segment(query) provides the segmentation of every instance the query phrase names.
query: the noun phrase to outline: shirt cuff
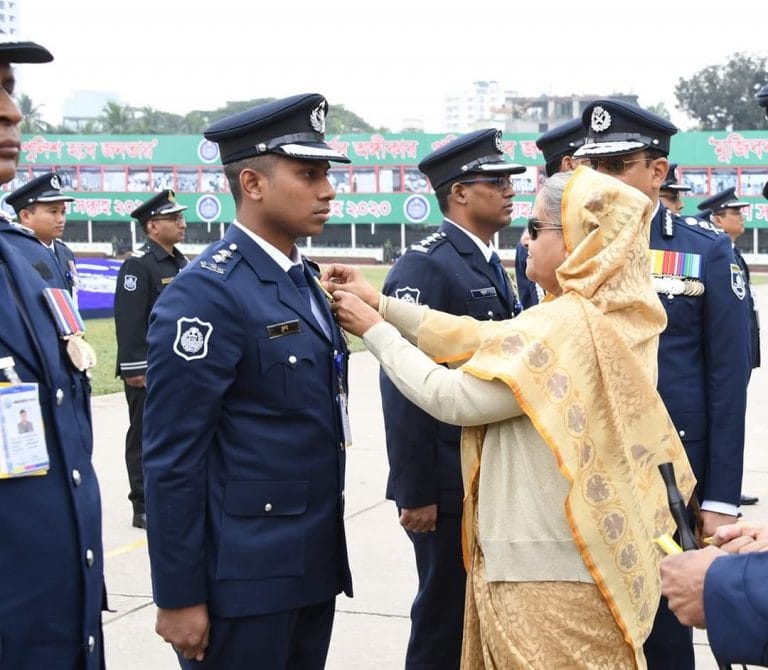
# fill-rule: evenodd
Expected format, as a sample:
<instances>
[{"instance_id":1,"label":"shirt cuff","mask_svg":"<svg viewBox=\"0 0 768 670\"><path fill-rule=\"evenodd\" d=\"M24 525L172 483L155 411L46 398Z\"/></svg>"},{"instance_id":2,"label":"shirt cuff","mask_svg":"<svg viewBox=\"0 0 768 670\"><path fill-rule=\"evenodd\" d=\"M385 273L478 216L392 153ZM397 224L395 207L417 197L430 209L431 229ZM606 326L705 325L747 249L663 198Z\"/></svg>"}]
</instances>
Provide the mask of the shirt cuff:
<instances>
[{"instance_id":1,"label":"shirt cuff","mask_svg":"<svg viewBox=\"0 0 768 670\"><path fill-rule=\"evenodd\" d=\"M736 517L738 514L738 506L728 503L714 501L704 500L701 505L701 510L722 514L729 515Z\"/></svg>"}]
</instances>

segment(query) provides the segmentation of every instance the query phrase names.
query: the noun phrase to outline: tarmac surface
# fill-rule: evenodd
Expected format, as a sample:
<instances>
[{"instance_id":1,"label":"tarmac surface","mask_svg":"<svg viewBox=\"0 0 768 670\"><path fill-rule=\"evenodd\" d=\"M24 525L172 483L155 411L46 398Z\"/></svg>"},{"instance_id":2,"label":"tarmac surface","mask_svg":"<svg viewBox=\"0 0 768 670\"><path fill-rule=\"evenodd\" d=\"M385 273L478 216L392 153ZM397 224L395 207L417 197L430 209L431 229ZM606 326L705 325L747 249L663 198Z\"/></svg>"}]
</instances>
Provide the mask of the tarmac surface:
<instances>
[{"instance_id":1,"label":"tarmac surface","mask_svg":"<svg viewBox=\"0 0 768 670\"><path fill-rule=\"evenodd\" d=\"M409 629L409 611L417 581L411 545L398 523L394 503L383 498L388 470L379 392L377 362L368 352L353 354L350 367L350 408L353 442L347 457L346 498L346 524L355 595L351 600L341 595L337 600L336 617L326 670L397 670L403 668ZM155 609L153 605L145 533L131 527L132 511L127 499L128 485L123 454L128 409L121 393L93 398L95 441L94 459L101 486L104 517L104 543L107 587L110 607L117 611L103 615L108 670L172 670L179 667L172 649L154 633ZM754 371L750 384L743 492L760 496L760 504L742 509L748 521L768 524L768 365ZM711 654L703 630L694 633L698 670L717 670L717 666ZM761 312L768 315L768 284L755 287ZM768 362L768 345L763 345L763 360Z\"/></svg>"}]
</instances>

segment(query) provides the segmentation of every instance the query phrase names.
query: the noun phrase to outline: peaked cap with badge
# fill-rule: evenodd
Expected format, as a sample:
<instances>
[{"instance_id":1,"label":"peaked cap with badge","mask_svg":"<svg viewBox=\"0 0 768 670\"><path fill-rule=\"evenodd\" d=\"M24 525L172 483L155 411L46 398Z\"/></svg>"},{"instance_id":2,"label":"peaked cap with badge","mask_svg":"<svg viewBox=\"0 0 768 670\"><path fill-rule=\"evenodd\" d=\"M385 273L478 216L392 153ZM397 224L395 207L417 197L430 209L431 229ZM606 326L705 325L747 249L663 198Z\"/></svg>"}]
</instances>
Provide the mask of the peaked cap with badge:
<instances>
[{"instance_id":1,"label":"peaked cap with badge","mask_svg":"<svg viewBox=\"0 0 768 670\"><path fill-rule=\"evenodd\" d=\"M53 58L52 54L44 47L34 42L21 39L15 35L9 35L0 29L0 62L15 63L44 63L51 62Z\"/></svg>"},{"instance_id":2,"label":"peaked cap with badge","mask_svg":"<svg viewBox=\"0 0 768 670\"><path fill-rule=\"evenodd\" d=\"M661 191L689 192L692 188L681 184L678 180L677 173L678 163L670 163L667 175L661 186Z\"/></svg>"},{"instance_id":3,"label":"peaked cap with badge","mask_svg":"<svg viewBox=\"0 0 768 670\"><path fill-rule=\"evenodd\" d=\"M325 143L325 117L329 108L326 100L321 94L312 93L297 95L269 102L222 119L210 126L204 133L205 138L219 145L223 165L247 158L270 153L303 160L332 161L346 163L352 162L347 156L333 149Z\"/></svg>"},{"instance_id":4,"label":"peaked cap with badge","mask_svg":"<svg viewBox=\"0 0 768 670\"><path fill-rule=\"evenodd\" d=\"M735 187L730 187L698 203L697 208L703 212L708 210L712 213L717 214L723 210L729 208L733 208L737 209L749 206L750 202L740 201L735 194Z\"/></svg>"},{"instance_id":5,"label":"peaked cap with badge","mask_svg":"<svg viewBox=\"0 0 768 670\"><path fill-rule=\"evenodd\" d=\"M48 172L28 182L8 195L5 200L14 210L18 214L24 209L36 203L65 202L73 202L74 198L63 193L59 176L53 172Z\"/></svg>"},{"instance_id":6,"label":"peaked cap with badge","mask_svg":"<svg viewBox=\"0 0 768 670\"><path fill-rule=\"evenodd\" d=\"M131 212L131 216L143 225L147 223L151 218L161 216L166 216L186 210L187 206L181 205L176 202L175 194L173 190L169 189L165 189L148 200L139 206Z\"/></svg>"},{"instance_id":7,"label":"peaked cap with badge","mask_svg":"<svg viewBox=\"0 0 768 670\"><path fill-rule=\"evenodd\" d=\"M646 149L658 150L665 155L669 154L671 136L678 132L678 128L662 117L633 104L615 99L608 98L593 101L587 105L582 115L582 122L587 131L586 141L575 153L575 157L596 156L613 156L627 154Z\"/></svg>"},{"instance_id":8,"label":"peaked cap with badge","mask_svg":"<svg viewBox=\"0 0 768 670\"><path fill-rule=\"evenodd\" d=\"M536 146L542 151L546 164L546 173L549 178L560 170L560 162L563 157L573 155L584 143L586 134L581 119L573 119L545 132L536 141Z\"/></svg>"},{"instance_id":9,"label":"peaked cap with badge","mask_svg":"<svg viewBox=\"0 0 768 670\"><path fill-rule=\"evenodd\" d=\"M437 149L424 158L418 165L418 169L429 178L434 190L449 182L471 174L519 174L527 171L524 165L507 162L504 158L501 140L502 132L494 128L487 128L465 134Z\"/></svg>"}]
</instances>

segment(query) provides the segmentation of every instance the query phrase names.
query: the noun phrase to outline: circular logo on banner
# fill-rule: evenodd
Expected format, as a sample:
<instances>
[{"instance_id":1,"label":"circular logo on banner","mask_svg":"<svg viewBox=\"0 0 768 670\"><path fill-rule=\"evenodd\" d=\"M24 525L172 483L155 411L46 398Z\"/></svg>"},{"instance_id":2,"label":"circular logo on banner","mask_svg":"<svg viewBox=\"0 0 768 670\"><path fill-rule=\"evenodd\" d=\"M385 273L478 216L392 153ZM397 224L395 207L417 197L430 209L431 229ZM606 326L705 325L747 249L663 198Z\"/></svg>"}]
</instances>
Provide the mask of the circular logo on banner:
<instances>
[{"instance_id":1,"label":"circular logo on banner","mask_svg":"<svg viewBox=\"0 0 768 670\"><path fill-rule=\"evenodd\" d=\"M417 193L408 197L404 204L404 213L406 218L413 223L422 223L427 219L430 213L430 204L426 197Z\"/></svg>"},{"instance_id":2,"label":"circular logo on banner","mask_svg":"<svg viewBox=\"0 0 768 670\"><path fill-rule=\"evenodd\" d=\"M213 221L217 219L221 213L221 204L217 197L209 195L206 195L199 198L196 205L196 212L201 219L207 222Z\"/></svg>"},{"instance_id":3,"label":"circular logo on banner","mask_svg":"<svg viewBox=\"0 0 768 670\"><path fill-rule=\"evenodd\" d=\"M215 162L219 159L219 149L217 144L206 139L200 141L198 148L198 155L202 162L209 164Z\"/></svg>"}]
</instances>

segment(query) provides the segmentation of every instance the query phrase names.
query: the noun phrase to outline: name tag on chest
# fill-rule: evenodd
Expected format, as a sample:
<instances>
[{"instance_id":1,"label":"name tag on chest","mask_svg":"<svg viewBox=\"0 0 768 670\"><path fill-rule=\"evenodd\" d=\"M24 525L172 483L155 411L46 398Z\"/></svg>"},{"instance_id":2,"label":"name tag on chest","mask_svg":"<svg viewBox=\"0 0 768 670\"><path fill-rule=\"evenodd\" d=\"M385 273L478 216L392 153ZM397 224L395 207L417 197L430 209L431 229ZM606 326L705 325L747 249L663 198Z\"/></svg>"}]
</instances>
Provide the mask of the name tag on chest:
<instances>
[{"instance_id":1,"label":"name tag on chest","mask_svg":"<svg viewBox=\"0 0 768 670\"><path fill-rule=\"evenodd\" d=\"M289 321L268 325L267 330L269 338L271 339L295 333L299 333L301 331L300 327L299 320L291 320Z\"/></svg>"},{"instance_id":2,"label":"name tag on chest","mask_svg":"<svg viewBox=\"0 0 768 670\"><path fill-rule=\"evenodd\" d=\"M470 291L472 299L481 299L486 298L497 297L497 293L496 288L491 286L483 288L473 289Z\"/></svg>"}]
</instances>

